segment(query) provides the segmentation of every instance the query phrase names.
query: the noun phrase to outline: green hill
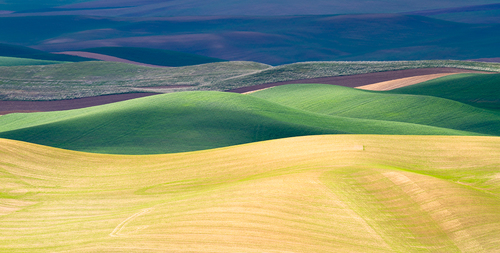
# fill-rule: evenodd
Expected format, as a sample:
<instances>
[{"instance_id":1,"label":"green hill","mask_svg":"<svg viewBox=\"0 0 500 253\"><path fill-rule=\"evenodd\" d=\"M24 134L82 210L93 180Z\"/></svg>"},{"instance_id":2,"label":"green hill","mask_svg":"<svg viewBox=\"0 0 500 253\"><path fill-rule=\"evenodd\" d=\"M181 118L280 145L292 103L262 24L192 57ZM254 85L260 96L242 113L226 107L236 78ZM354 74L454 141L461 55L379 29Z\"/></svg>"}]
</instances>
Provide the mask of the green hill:
<instances>
[{"instance_id":1,"label":"green hill","mask_svg":"<svg viewBox=\"0 0 500 253\"><path fill-rule=\"evenodd\" d=\"M204 91L206 92L188 92L165 94L136 99L112 104L75 110L55 112L23 114L11 114L0 117L0 137L24 141L67 149L103 153L138 154L169 153L207 149L265 140L305 135L345 133L376 134L408 134L473 135L477 133L421 125L380 120L358 119L313 113L295 109L250 96L230 93Z\"/></svg>"},{"instance_id":2,"label":"green hill","mask_svg":"<svg viewBox=\"0 0 500 253\"><path fill-rule=\"evenodd\" d=\"M162 66L175 67L195 65L209 63L225 61L225 60L210 57L167 50L132 47L101 47L99 48L92 48L81 50L82 51L107 55L125 59L132 61L149 64Z\"/></svg>"},{"instance_id":3,"label":"green hill","mask_svg":"<svg viewBox=\"0 0 500 253\"><path fill-rule=\"evenodd\" d=\"M295 84L279 86L256 92L250 95L286 106L311 112L346 117L414 123L492 135L500 135L500 113L475 107L451 100L428 96L396 94L386 94L382 92L374 92L339 86L320 84Z\"/></svg>"},{"instance_id":4,"label":"green hill","mask_svg":"<svg viewBox=\"0 0 500 253\"><path fill-rule=\"evenodd\" d=\"M66 62L56 61L42 60L30 59L22 58L10 57L6 57L0 56L0 66L17 66L38 65L42 65L57 64L64 63Z\"/></svg>"},{"instance_id":5,"label":"green hill","mask_svg":"<svg viewBox=\"0 0 500 253\"><path fill-rule=\"evenodd\" d=\"M425 95L445 98L465 103L477 107L488 109L500 110L500 74L492 74L488 75L478 74L461 74L457 75L453 75L432 80L417 84L388 91L387 93L400 94L406 94Z\"/></svg>"}]
</instances>

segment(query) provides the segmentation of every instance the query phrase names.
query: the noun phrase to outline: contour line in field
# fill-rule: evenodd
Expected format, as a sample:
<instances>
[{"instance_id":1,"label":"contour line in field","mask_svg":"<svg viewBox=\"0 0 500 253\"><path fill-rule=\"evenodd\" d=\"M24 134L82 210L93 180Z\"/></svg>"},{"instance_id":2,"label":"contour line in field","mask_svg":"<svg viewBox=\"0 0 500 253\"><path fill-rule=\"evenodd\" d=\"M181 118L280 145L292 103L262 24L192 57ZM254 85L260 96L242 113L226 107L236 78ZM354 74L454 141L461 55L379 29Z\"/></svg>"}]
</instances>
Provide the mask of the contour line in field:
<instances>
[{"instance_id":1,"label":"contour line in field","mask_svg":"<svg viewBox=\"0 0 500 253\"><path fill-rule=\"evenodd\" d=\"M109 235L113 237L118 237L120 232L129 222L138 217L145 214L150 212L154 210L154 208L146 208L148 209L144 209L137 213L129 217L116 226L115 228Z\"/></svg>"}]
</instances>

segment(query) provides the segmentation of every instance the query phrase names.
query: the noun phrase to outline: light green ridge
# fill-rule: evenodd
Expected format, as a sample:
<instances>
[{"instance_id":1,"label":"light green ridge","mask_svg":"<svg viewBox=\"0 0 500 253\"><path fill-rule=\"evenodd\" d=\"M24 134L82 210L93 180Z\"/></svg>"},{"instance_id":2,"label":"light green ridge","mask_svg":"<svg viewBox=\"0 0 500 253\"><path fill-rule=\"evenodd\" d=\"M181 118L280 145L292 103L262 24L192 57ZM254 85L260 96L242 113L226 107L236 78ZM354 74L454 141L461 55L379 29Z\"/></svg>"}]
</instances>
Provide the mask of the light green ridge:
<instances>
[{"instance_id":1,"label":"light green ridge","mask_svg":"<svg viewBox=\"0 0 500 253\"><path fill-rule=\"evenodd\" d=\"M315 113L363 119L371 119L404 122L427 125L492 135L500 135L500 113L475 107L451 100L431 96L396 94L388 94L384 92L374 92L339 86L322 84L291 84L271 88L250 94L252 96L260 98L286 106Z\"/></svg>"},{"instance_id":2,"label":"light green ridge","mask_svg":"<svg viewBox=\"0 0 500 253\"><path fill-rule=\"evenodd\" d=\"M230 93L205 91L207 92L186 92L157 95L105 105L69 111L22 114L10 114L0 117L0 137L19 140L67 149L103 153L130 154L147 154L180 152L214 148L258 141L296 136L324 134L331 133L438 135L478 135L476 133L416 124L366 119L360 119L338 116L332 116L295 109L250 96Z\"/></svg>"}]
</instances>

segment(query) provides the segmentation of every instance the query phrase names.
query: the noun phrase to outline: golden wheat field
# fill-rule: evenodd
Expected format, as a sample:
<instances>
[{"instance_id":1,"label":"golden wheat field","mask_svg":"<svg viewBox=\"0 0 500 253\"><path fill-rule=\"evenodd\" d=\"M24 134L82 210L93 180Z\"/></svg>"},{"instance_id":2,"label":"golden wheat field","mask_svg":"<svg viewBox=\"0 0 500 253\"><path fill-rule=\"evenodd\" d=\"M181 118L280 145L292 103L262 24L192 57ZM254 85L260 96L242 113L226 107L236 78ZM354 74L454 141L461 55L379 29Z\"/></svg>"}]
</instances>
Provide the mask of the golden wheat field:
<instances>
[{"instance_id":1,"label":"golden wheat field","mask_svg":"<svg viewBox=\"0 0 500 253\"><path fill-rule=\"evenodd\" d=\"M421 252L500 252L500 137L343 135L324 135L289 138L195 152L161 155L129 156L95 154L69 151L0 138L0 251L5 252Z\"/></svg>"}]
</instances>

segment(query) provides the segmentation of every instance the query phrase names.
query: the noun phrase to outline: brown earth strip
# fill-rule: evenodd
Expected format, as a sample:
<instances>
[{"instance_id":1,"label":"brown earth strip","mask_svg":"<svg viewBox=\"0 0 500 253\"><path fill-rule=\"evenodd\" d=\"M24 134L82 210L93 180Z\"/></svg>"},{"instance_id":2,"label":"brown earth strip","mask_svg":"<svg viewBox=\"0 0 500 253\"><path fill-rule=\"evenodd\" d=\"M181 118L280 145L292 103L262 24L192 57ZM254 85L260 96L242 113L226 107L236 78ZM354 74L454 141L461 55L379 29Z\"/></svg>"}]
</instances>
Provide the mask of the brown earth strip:
<instances>
[{"instance_id":1,"label":"brown earth strip","mask_svg":"<svg viewBox=\"0 0 500 253\"><path fill-rule=\"evenodd\" d=\"M159 67L164 68L167 66L163 66L148 64L132 61L121 58L111 56L102 54L94 53L79 51L67 51L63 52L56 52L53 54L62 54L76 56L87 58L100 60L105 61L117 62L124 63L132 64L141 66L152 67Z\"/></svg>"},{"instance_id":2,"label":"brown earth strip","mask_svg":"<svg viewBox=\"0 0 500 253\"><path fill-rule=\"evenodd\" d=\"M46 101L0 101L0 115L17 112L33 112L56 111L64 110L77 109L94 106L117 102L131 99L154 95L156 95L159 93L128 93L126 94L104 95L102 96L90 97L66 100Z\"/></svg>"},{"instance_id":3,"label":"brown earth strip","mask_svg":"<svg viewBox=\"0 0 500 253\"><path fill-rule=\"evenodd\" d=\"M405 78L398 79L382 82L367 85L356 87L358 89L377 91L382 91L391 90L403 87L420 83L434 79L450 75L453 75L457 73L444 73L440 74L434 74L417 76Z\"/></svg>"},{"instance_id":4,"label":"brown earth strip","mask_svg":"<svg viewBox=\"0 0 500 253\"><path fill-rule=\"evenodd\" d=\"M315 83L332 84L350 87L357 87L370 84L409 77L442 73L491 73L485 72L468 70L451 68L427 68L425 69L414 69L394 71L381 72L348 76L342 76L319 78L273 83L264 84L230 90L227 92L244 93L259 90L280 85L298 83ZM126 94L108 95L75 99L68 100L46 101L0 101L0 115L16 112L31 112L52 111L76 109L116 102L141 97L159 94L157 93L128 93Z\"/></svg>"},{"instance_id":5,"label":"brown earth strip","mask_svg":"<svg viewBox=\"0 0 500 253\"><path fill-rule=\"evenodd\" d=\"M452 68L423 68L419 69L412 69L392 71L380 72L347 76L340 76L317 78L298 80L270 83L228 90L226 92L245 93L253 91L260 90L276 86L290 84L313 83L330 84L348 87L357 87L375 83L416 76L444 73L491 73L487 72Z\"/></svg>"}]
</instances>

